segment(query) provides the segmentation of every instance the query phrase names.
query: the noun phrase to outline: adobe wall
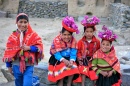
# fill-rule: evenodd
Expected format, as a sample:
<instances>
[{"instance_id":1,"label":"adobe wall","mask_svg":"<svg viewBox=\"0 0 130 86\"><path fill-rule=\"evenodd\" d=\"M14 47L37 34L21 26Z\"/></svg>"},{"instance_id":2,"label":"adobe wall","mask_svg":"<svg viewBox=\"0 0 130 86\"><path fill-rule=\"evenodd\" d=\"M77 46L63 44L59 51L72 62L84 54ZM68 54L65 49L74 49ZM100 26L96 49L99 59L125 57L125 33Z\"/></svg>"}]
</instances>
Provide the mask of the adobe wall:
<instances>
[{"instance_id":1,"label":"adobe wall","mask_svg":"<svg viewBox=\"0 0 130 86\"><path fill-rule=\"evenodd\" d=\"M113 0L68 0L68 6L69 10L68 8L68 14L72 16L77 16L82 15L91 14L95 15L99 17L104 17L108 16L109 10L108 9L110 5L109 4L115 1Z\"/></svg>"},{"instance_id":2,"label":"adobe wall","mask_svg":"<svg viewBox=\"0 0 130 86\"><path fill-rule=\"evenodd\" d=\"M7 11L11 13L17 13L18 11L19 4L19 0L0 0L0 10L7 12Z\"/></svg>"}]
</instances>

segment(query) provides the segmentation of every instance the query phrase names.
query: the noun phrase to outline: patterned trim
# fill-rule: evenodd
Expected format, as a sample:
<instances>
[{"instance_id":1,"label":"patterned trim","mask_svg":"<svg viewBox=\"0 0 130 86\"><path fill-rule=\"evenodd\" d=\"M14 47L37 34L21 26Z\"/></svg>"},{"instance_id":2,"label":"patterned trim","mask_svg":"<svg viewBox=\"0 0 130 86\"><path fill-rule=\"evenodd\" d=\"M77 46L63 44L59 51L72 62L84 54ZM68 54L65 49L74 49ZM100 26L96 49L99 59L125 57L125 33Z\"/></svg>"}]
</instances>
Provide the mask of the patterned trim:
<instances>
[{"instance_id":1,"label":"patterned trim","mask_svg":"<svg viewBox=\"0 0 130 86\"><path fill-rule=\"evenodd\" d=\"M74 65L70 68L65 66L63 67L58 71L52 72L54 71L48 71L48 75L53 75L54 73L54 76L57 76L64 72L64 71L69 70L76 68L78 67L75 65Z\"/></svg>"}]
</instances>

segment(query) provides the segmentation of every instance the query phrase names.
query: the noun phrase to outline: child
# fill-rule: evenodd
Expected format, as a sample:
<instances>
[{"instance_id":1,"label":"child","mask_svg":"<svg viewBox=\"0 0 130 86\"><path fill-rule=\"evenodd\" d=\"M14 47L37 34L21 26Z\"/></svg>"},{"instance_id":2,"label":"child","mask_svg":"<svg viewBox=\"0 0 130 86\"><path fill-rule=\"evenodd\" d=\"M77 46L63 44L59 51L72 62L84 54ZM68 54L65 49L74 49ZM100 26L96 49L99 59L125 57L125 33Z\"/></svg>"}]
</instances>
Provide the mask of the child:
<instances>
[{"instance_id":1,"label":"child","mask_svg":"<svg viewBox=\"0 0 130 86\"><path fill-rule=\"evenodd\" d=\"M91 65L92 57L95 51L99 49L100 47L100 42L94 35L95 29L96 31L95 24L96 26L99 22L99 19L98 18L94 16L95 17L90 18L87 16L85 16L83 20L82 19L81 23L84 27L84 34L83 38L79 40L78 45L78 53L77 53L79 65L79 69L81 74L82 80L81 84L83 85L81 86L85 86L84 83L85 85L85 80L86 76L90 78L92 80L96 79L96 73L95 75L94 71L90 70L91 69Z\"/></svg>"},{"instance_id":2,"label":"child","mask_svg":"<svg viewBox=\"0 0 130 86\"><path fill-rule=\"evenodd\" d=\"M32 86L33 72L34 65L35 63L38 64L39 60L41 60L43 57L43 46L41 38L40 38L36 32L34 32L30 26L28 16L24 13L19 13L16 19L16 24L18 28L14 31L12 33L9 37L7 42L6 47L3 58L3 61L6 62L6 66L7 66L11 74L12 73L14 75L15 79L15 86Z\"/></svg>"},{"instance_id":3,"label":"child","mask_svg":"<svg viewBox=\"0 0 130 86\"><path fill-rule=\"evenodd\" d=\"M66 17L62 20L62 26L63 26L60 34L56 37L55 38L53 41L52 45L51 46L50 52L52 56L51 56L49 60L49 64L48 71L49 69L48 76L48 80L54 82L58 82L58 86L63 86L63 81L68 75L68 79L67 86L71 86L72 80L74 80L77 78L73 76L79 73L78 68L75 62L76 60L77 55L76 57L77 50L76 47L76 40L73 36L73 32L79 33L79 31L77 25L76 25L74 20L73 17L70 17L68 16Z\"/></svg>"},{"instance_id":4,"label":"child","mask_svg":"<svg viewBox=\"0 0 130 86\"><path fill-rule=\"evenodd\" d=\"M120 74L120 65L118 59L117 59L115 51L113 46L112 45L112 41L116 40L117 36L110 30L105 26L103 26L102 30L103 28L104 32L99 32L99 35L98 36L102 39L101 42L101 47L98 51L97 50L93 56L92 64L92 68L96 73L98 76L98 78L96 82L96 86L119 86L121 85Z\"/></svg>"}]
</instances>

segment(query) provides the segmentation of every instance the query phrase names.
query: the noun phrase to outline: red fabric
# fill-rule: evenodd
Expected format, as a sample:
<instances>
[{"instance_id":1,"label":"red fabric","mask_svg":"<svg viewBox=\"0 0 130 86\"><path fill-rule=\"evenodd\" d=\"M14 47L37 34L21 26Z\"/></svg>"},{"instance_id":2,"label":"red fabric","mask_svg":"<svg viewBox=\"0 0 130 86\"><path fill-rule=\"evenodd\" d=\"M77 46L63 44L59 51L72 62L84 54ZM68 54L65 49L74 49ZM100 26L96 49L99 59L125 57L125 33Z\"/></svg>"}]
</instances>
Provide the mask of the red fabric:
<instances>
[{"instance_id":1,"label":"red fabric","mask_svg":"<svg viewBox=\"0 0 130 86\"><path fill-rule=\"evenodd\" d=\"M95 71L91 70L88 69L91 67L87 66L82 66L84 65L80 66L79 67L79 71L80 73L85 75L89 77L91 80L95 80L99 78L98 77Z\"/></svg>"},{"instance_id":2,"label":"red fabric","mask_svg":"<svg viewBox=\"0 0 130 86\"><path fill-rule=\"evenodd\" d=\"M30 26L29 24L28 27L28 28L26 32L25 33L23 40L23 44L27 45L25 46L30 46L34 45L38 48L39 52L35 53L30 53L32 52L26 51L22 52L21 48L20 47L20 40L19 42L20 33L18 31L14 31L9 37L7 42L6 47L3 58L4 63L5 62L9 61L8 62L13 60L17 57L19 57L21 60L20 65L21 69L20 70L25 70L25 59L30 59L31 56L32 61L30 62L29 60L29 63L34 64L34 60L36 60L37 64L39 59L40 61L43 57L43 46L41 38L40 38L36 32L34 32ZM24 71L20 71L22 72Z\"/></svg>"},{"instance_id":3,"label":"red fabric","mask_svg":"<svg viewBox=\"0 0 130 86\"><path fill-rule=\"evenodd\" d=\"M67 30L71 32L76 32L76 30L72 28L67 26L67 24L66 26L62 20L62 26Z\"/></svg>"},{"instance_id":4,"label":"red fabric","mask_svg":"<svg viewBox=\"0 0 130 86\"><path fill-rule=\"evenodd\" d=\"M89 77L89 72L88 74L89 68L88 66L79 66L79 71L80 73L85 75Z\"/></svg>"},{"instance_id":5,"label":"red fabric","mask_svg":"<svg viewBox=\"0 0 130 86\"><path fill-rule=\"evenodd\" d=\"M93 36L92 40L89 44L89 46L85 45L85 41L87 43L85 35L83 38L79 40L78 45L78 50L77 54L78 58L83 58L85 55L85 57L88 56L92 57L92 56L94 53L95 51L96 53L96 49L97 51L100 47L100 41L94 36ZM84 48L88 48L88 50L86 49ZM89 55L88 53L89 51Z\"/></svg>"},{"instance_id":6,"label":"red fabric","mask_svg":"<svg viewBox=\"0 0 130 86\"><path fill-rule=\"evenodd\" d=\"M71 41L67 43L62 40L61 38L61 34L57 36L53 41L53 43L50 49L51 54L55 54L55 53L63 50L69 47L72 48L76 48L76 44L77 42L75 38L73 36L71 40Z\"/></svg>"},{"instance_id":7,"label":"red fabric","mask_svg":"<svg viewBox=\"0 0 130 86\"><path fill-rule=\"evenodd\" d=\"M76 74L79 74L79 71L77 66L76 63L73 63L74 66L70 68L66 67L64 63L62 62L58 65L54 65L56 66L50 65L48 66L48 70L49 70L48 75L48 80L53 82L57 82L59 80L64 78L64 77ZM49 73L50 72L52 72L52 74Z\"/></svg>"},{"instance_id":8,"label":"red fabric","mask_svg":"<svg viewBox=\"0 0 130 86\"><path fill-rule=\"evenodd\" d=\"M119 81L111 86L121 86L122 81L120 80L122 79L118 80Z\"/></svg>"}]
</instances>

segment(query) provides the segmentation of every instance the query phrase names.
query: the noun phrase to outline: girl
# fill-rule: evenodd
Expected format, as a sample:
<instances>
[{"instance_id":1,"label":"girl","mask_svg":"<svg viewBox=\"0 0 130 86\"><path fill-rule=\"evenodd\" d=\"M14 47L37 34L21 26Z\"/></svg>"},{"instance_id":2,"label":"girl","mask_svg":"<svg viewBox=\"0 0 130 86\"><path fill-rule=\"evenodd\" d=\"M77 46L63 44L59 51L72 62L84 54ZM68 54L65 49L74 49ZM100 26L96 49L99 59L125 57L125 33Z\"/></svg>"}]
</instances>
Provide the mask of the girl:
<instances>
[{"instance_id":1,"label":"girl","mask_svg":"<svg viewBox=\"0 0 130 86\"><path fill-rule=\"evenodd\" d=\"M96 73L95 75L94 71L91 70L91 65L92 57L95 51L99 49L100 47L100 42L94 35L95 29L96 31L95 24L96 26L99 22L99 19L98 18L94 16L95 17L90 18L87 16L85 16L83 20L82 19L81 23L84 27L84 34L83 38L79 40L78 45L78 53L77 53L79 65L79 69L81 74L82 80L81 84L83 85L81 86L85 86L85 80L86 76L90 78L92 80L96 79Z\"/></svg>"},{"instance_id":2,"label":"girl","mask_svg":"<svg viewBox=\"0 0 130 86\"><path fill-rule=\"evenodd\" d=\"M68 16L66 17L62 20L62 26L63 26L60 34L56 37L55 38L53 41L52 45L51 46L50 52L52 56L51 56L49 60L49 64L48 71L49 69L48 76L48 80L53 82L57 82L58 84L58 86L63 86L63 80L67 77L68 79L67 86L71 86L72 80L74 80L77 78L73 76L80 73L79 72L76 64L75 62L76 60L77 55L76 57L77 50L76 47L76 40L73 36L73 32L79 33L78 27L77 26L74 21L73 17L70 17Z\"/></svg>"},{"instance_id":3,"label":"girl","mask_svg":"<svg viewBox=\"0 0 130 86\"><path fill-rule=\"evenodd\" d=\"M6 65L11 73L13 73L13 74L15 78L15 85L18 86L32 86L33 70L35 62L37 64L43 57L43 46L41 38L40 38L36 32L34 32L30 26L28 16L24 13L19 13L16 19L16 24L18 28L14 31L12 33L9 37L7 42L6 47L3 58L3 61L6 62Z\"/></svg>"},{"instance_id":4,"label":"girl","mask_svg":"<svg viewBox=\"0 0 130 86\"><path fill-rule=\"evenodd\" d=\"M96 73L98 76L98 78L96 82L96 86L119 86L121 85L120 74L120 65L118 59L117 59L115 51L113 46L112 45L112 41L116 40L117 36L115 34L114 35L112 31L107 28L108 27L103 26L103 28L101 28L105 31L103 32L99 32L99 35L98 36L102 39L101 42L101 48L97 51L96 52L93 56L92 64L92 68Z\"/></svg>"}]
</instances>

